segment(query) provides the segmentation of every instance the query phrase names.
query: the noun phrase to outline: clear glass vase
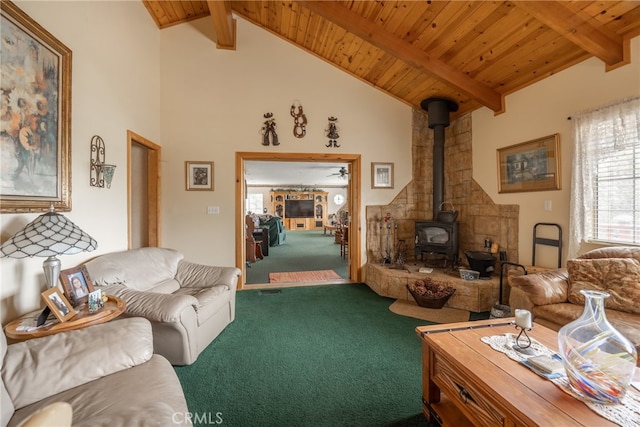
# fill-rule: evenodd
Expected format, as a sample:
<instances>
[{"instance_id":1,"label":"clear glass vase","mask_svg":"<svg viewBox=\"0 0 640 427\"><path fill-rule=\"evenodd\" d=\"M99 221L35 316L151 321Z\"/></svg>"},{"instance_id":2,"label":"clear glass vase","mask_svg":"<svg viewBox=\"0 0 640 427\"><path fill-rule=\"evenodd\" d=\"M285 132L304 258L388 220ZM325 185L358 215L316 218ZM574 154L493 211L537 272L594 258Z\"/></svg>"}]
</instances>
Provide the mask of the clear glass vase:
<instances>
[{"instance_id":1,"label":"clear glass vase","mask_svg":"<svg viewBox=\"0 0 640 427\"><path fill-rule=\"evenodd\" d=\"M637 360L637 352L632 343L615 329L608 321L605 314L604 301L610 295L605 292L581 290L585 300L585 306L582 314L578 319L563 326L558 333L559 348L569 382L573 390L582 397L593 402L603 404L618 404L624 396L632 380Z\"/></svg>"}]
</instances>

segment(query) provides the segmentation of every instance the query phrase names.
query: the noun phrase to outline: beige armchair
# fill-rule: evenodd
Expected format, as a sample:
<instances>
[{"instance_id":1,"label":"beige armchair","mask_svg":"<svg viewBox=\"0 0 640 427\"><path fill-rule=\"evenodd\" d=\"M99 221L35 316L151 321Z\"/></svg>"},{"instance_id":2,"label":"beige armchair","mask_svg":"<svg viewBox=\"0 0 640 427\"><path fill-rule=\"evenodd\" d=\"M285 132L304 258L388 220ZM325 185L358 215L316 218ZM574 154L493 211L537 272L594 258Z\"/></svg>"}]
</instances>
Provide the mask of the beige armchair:
<instances>
[{"instance_id":1,"label":"beige armchair","mask_svg":"<svg viewBox=\"0 0 640 427\"><path fill-rule=\"evenodd\" d=\"M151 326L144 318L130 318L113 321L103 324L8 345L4 334L0 334L0 368L2 380L0 384L0 426L54 425L61 426L71 417L73 427L154 425L161 426L190 426L191 422L183 390L174 369L166 359L153 353Z\"/></svg>"},{"instance_id":2,"label":"beige armchair","mask_svg":"<svg viewBox=\"0 0 640 427\"><path fill-rule=\"evenodd\" d=\"M109 294L118 296L126 302L126 315L144 317L150 321L153 329L154 351L164 356L174 365L187 365L193 363L201 352L210 344L235 317L235 296L240 270L234 267L216 267L192 263L184 260L181 253L172 249L154 248L143 248L102 255L84 264L94 284Z\"/></svg>"}]
</instances>

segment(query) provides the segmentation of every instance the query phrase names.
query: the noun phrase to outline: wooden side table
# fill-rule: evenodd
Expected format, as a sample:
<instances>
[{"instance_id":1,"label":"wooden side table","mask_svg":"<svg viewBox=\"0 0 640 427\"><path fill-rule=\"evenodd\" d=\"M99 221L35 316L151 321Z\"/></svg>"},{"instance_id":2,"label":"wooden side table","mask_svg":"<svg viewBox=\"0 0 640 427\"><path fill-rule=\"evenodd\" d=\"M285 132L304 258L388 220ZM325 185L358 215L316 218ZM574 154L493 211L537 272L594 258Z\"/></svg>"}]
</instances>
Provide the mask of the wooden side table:
<instances>
[{"instance_id":1,"label":"wooden side table","mask_svg":"<svg viewBox=\"0 0 640 427\"><path fill-rule=\"evenodd\" d=\"M56 320L52 322L47 322L40 327L36 327L36 320L41 311L40 310L29 313L11 322L4 327L5 335L12 340L21 341L55 334L61 332L79 329L98 324L104 323L117 317L125 311L126 305L123 299L108 294L108 299L103 308L92 313L88 312L88 303L75 308L78 313L66 322L59 322Z\"/></svg>"}]
</instances>

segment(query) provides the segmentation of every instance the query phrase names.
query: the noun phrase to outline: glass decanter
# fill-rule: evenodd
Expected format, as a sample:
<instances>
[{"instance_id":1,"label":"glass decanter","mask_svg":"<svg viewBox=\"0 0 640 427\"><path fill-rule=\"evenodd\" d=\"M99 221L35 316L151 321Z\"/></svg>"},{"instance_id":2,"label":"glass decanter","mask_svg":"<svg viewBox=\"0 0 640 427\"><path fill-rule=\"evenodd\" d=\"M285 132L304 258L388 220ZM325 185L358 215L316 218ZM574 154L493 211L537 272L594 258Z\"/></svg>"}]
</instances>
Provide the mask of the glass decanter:
<instances>
[{"instance_id":1,"label":"glass decanter","mask_svg":"<svg viewBox=\"0 0 640 427\"><path fill-rule=\"evenodd\" d=\"M560 352L571 388L580 396L595 403L606 404L618 404L624 396L632 380L637 360L637 352L632 343L612 326L606 318L604 300L609 297L608 293L599 291L581 290L581 294L585 296L585 304L583 313L578 319L563 326L558 333L558 340Z\"/></svg>"}]
</instances>

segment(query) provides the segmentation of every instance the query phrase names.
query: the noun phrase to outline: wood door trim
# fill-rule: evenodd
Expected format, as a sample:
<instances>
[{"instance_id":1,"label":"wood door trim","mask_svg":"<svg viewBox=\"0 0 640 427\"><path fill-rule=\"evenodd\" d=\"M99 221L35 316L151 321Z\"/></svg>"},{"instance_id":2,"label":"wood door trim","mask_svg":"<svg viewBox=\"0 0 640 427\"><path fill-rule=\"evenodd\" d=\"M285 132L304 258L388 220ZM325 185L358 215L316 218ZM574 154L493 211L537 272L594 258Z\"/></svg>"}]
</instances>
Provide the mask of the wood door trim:
<instances>
[{"instance_id":1,"label":"wood door trim","mask_svg":"<svg viewBox=\"0 0 640 427\"><path fill-rule=\"evenodd\" d=\"M291 153L241 152L236 152L236 266L243 271L238 284L238 289L243 289L246 280L245 241L244 203L246 191L244 173L244 161L307 161L311 163L318 162L341 162L348 163L350 171L349 178L347 204L349 210L350 224L349 249L348 253L349 265L349 276L352 281L361 282L361 227L360 222L361 210L360 206L361 192L361 155L355 154Z\"/></svg>"},{"instance_id":2,"label":"wood door trim","mask_svg":"<svg viewBox=\"0 0 640 427\"><path fill-rule=\"evenodd\" d=\"M130 250L132 246L132 227L131 208L132 204L131 200L132 194L131 181L131 155L132 145L136 143L147 148L147 158L148 164L147 177L147 181L148 231L147 229L149 246L157 248L160 244L160 174L161 146L156 144L131 130L127 130L127 202L128 236L128 246Z\"/></svg>"}]
</instances>

